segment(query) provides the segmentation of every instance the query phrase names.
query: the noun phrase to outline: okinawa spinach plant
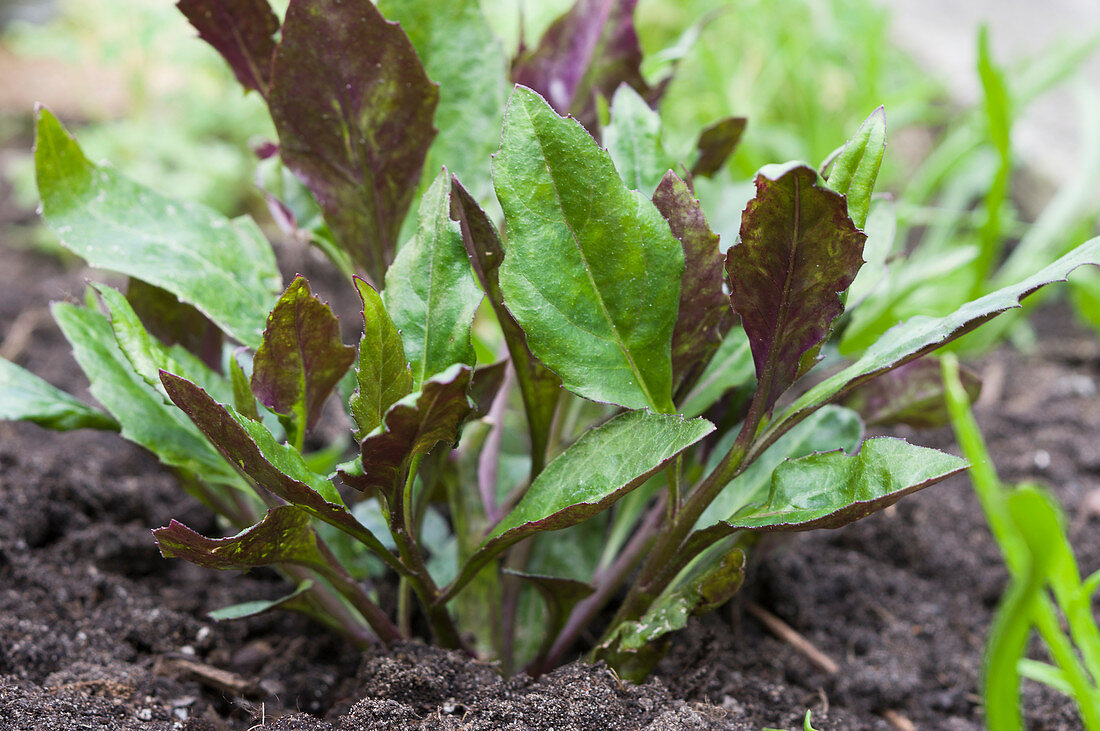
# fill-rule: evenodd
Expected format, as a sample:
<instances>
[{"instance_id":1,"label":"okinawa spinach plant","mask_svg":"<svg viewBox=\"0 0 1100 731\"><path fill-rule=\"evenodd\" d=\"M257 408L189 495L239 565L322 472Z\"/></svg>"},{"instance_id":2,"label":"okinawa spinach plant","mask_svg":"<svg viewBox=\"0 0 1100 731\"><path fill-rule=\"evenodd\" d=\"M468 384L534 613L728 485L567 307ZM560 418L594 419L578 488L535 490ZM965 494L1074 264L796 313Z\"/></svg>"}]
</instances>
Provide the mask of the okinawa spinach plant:
<instances>
[{"instance_id":1,"label":"okinawa spinach plant","mask_svg":"<svg viewBox=\"0 0 1100 731\"><path fill-rule=\"evenodd\" d=\"M95 283L83 304L57 303L52 311L105 412L93 409L13 364L0 362L0 416L60 429L111 428L154 453L236 533L207 538L174 521L154 533L162 554L220 570L273 566L296 586L285 598L218 610L221 619L282 607L312 616L360 645L406 637L421 620L438 643L500 658L506 669L546 670L568 656L602 613L616 612L591 650L634 678L646 674L673 630L732 597L744 579L747 553L760 533L840 527L964 469L964 460L894 438L866 438L857 408L881 421L921 417L939 372L917 360L1100 256L1100 240L1089 241L1047 267L940 318L915 317L889 330L857 359L810 385L803 378L828 352L827 339L863 262L864 225L885 143L885 113L875 111L823 172L800 162L762 168L735 241L723 247L693 193L692 180L717 170L738 141L744 120L721 120L703 132L681 159L663 139L655 104L662 90L641 77L631 0L581 0L508 66L473 0L438 6L417 0L292 0L282 22L263 0L183 0L179 6L245 85L266 98L279 139L265 149L270 205L285 225L315 241L346 274L363 302L363 330L357 349L342 342L336 316L300 275L284 288L271 248L255 223L170 199L90 161L48 110L37 113L36 164L44 218L64 244L92 265L130 277L126 292ZM342 465L342 444L318 447L310 434L335 392L350 417L356 450ZM396 576L396 601L384 602L373 587ZM485 209L494 193L503 224Z\"/></svg>"}]
</instances>

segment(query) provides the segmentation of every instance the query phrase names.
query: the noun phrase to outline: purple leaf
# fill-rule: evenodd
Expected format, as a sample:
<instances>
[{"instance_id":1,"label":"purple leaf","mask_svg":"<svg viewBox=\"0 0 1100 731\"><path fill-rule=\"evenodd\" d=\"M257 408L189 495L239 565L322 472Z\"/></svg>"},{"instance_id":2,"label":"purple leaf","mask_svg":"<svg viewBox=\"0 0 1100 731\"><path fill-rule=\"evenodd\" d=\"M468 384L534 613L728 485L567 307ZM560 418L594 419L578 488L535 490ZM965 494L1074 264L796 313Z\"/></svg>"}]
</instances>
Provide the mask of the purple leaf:
<instances>
[{"instance_id":1,"label":"purple leaf","mask_svg":"<svg viewBox=\"0 0 1100 731\"><path fill-rule=\"evenodd\" d=\"M506 358L495 363L475 368L472 375L469 392L470 400L473 405L473 418L483 418L488 414L499 393L507 372L509 363Z\"/></svg>"},{"instance_id":2,"label":"purple leaf","mask_svg":"<svg viewBox=\"0 0 1100 731\"><path fill-rule=\"evenodd\" d=\"M817 185L817 172L803 165L762 170L756 177L757 194L743 212L739 243L728 250L726 260L733 310L740 315L751 346L759 384L756 396L766 413L798 376L801 357L825 338L834 319L844 310L839 294L850 285L862 263L862 249L866 236L858 230L848 216L845 199L837 193Z\"/></svg>"},{"instance_id":3,"label":"purple leaf","mask_svg":"<svg viewBox=\"0 0 1100 731\"><path fill-rule=\"evenodd\" d=\"M362 475L355 475L341 471L340 475L346 484L366 492L377 489L393 505L401 487L414 454L426 454L440 442L453 443L457 440L461 424L473 411L466 394L471 380L471 368L462 364L456 364L422 385L421 391L410 395L393 405L386 414L381 430L366 437L361 444Z\"/></svg>"},{"instance_id":4,"label":"purple leaf","mask_svg":"<svg viewBox=\"0 0 1100 731\"><path fill-rule=\"evenodd\" d=\"M380 284L396 249L396 239L418 184L427 151L436 133L432 120L438 101L438 89L427 77L409 39L397 24L386 21L369 0L291 0L274 62L270 99L271 112L279 136L283 160L316 196L338 244L368 273L374 284Z\"/></svg>"},{"instance_id":5,"label":"purple leaf","mask_svg":"<svg viewBox=\"0 0 1100 731\"><path fill-rule=\"evenodd\" d=\"M525 335L504 304L499 282L498 271L504 257L504 250L495 228L485 213L456 177L452 176L452 204L451 217L460 223L464 243L475 272L501 325L511 359L515 367L531 433L532 453L540 464L545 453L551 425L561 391L561 379L537 360L527 347Z\"/></svg>"},{"instance_id":6,"label":"purple leaf","mask_svg":"<svg viewBox=\"0 0 1100 731\"><path fill-rule=\"evenodd\" d=\"M266 97L270 88L272 58L276 48L275 36L279 30L279 20L266 0L179 0L177 7L198 31L200 37L216 49L224 58L241 84L247 88L256 90Z\"/></svg>"},{"instance_id":7,"label":"purple leaf","mask_svg":"<svg viewBox=\"0 0 1100 731\"><path fill-rule=\"evenodd\" d=\"M269 316L261 345L255 355L251 384L253 392L263 405L280 414L294 414L301 429L312 427L320 413L324 400L350 367L355 358L355 348L342 343L337 319L328 305L312 295L308 281L298 275L283 293Z\"/></svg>"},{"instance_id":8,"label":"purple leaf","mask_svg":"<svg viewBox=\"0 0 1100 731\"><path fill-rule=\"evenodd\" d=\"M859 412L868 426L904 424L918 428L933 428L948 424L941 365L936 356L927 356L910 362L876 377L849 393L841 404ZM960 378L971 401L975 400L981 392L982 381L972 370L960 368Z\"/></svg>"},{"instance_id":9,"label":"purple leaf","mask_svg":"<svg viewBox=\"0 0 1100 731\"><path fill-rule=\"evenodd\" d=\"M642 53L633 20L637 0L577 0L574 6L547 29L537 47L517 59L512 70L513 81L537 91L562 115L572 113L590 132L596 128L596 93L610 99L620 84L627 83L651 103L655 103L654 94L640 73Z\"/></svg>"},{"instance_id":10,"label":"purple leaf","mask_svg":"<svg viewBox=\"0 0 1100 731\"><path fill-rule=\"evenodd\" d=\"M182 558L203 567L222 570L244 569L284 563L291 563L325 570L327 566L317 547L316 536L310 526L311 518L307 513L293 506L285 505L270 509L260 522L231 537L216 539L206 538L173 519L168 526L152 531L162 555L166 558Z\"/></svg>"},{"instance_id":11,"label":"purple leaf","mask_svg":"<svg viewBox=\"0 0 1100 731\"><path fill-rule=\"evenodd\" d=\"M729 301L723 291L723 258L719 246L719 236L710 229L700 203L693 195L687 184L673 172L668 171L653 194L653 202L669 223L672 233L683 244L685 263L681 284L678 316L672 338L673 390L697 364L704 364L722 340L721 326L724 317L730 310Z\"/></svg>"},{"instance_id":12,"label":"purple leaf","mask_svg":"<svg viewBox=\"0 0 1100 731\"><path fill-rule=\"evenodd\" d=\"M308 470L300 454L291 448L276 442L264 426L239 415L218 403L201 388L186 379L161 371L161 380L170 398L195 424L227 460L267 491L358 539L392 566L401 569L392 553L347 510L332 484Z\"/></svg>"},{"instance_id":13,"label":"purple leaf","mask_svg":"<svg viewBox=\"0 0 1100 731\"><path fill-rule=\"evenodd\" d=\"M223 334L208 318L191 305L181 302L173 293L135 278L130 278L127 287L126 298L136 314L148 331L167 345L179 344L202 359L211 368L218 369L220 365Z\"/></svg>"},{"instance_id":14,"label":"purple leaf","mask_svg":"<svg viewBox=\"0 0 1100 731\"><path fill-rule=\"evenodd\" d=\"M745 130L747 119L742 117L727 117L705 128L701 133L697 142L698 157L690 170L693 176L711 177L718 172L735 149Z\"/></svg>"}]
</instances>

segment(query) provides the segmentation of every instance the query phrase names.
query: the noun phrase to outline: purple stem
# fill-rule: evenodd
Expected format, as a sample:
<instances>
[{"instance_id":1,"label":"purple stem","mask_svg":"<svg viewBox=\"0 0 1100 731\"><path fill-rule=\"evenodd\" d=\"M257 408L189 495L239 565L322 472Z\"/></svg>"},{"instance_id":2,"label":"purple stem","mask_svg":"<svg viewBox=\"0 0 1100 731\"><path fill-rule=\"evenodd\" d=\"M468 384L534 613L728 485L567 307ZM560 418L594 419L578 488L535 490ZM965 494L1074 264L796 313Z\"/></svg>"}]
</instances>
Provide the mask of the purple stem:
<instances>
[{"instance_id":1,"label":"purple stem","mask_svg":"<svg viewBox=\"0 0 1100 731\"><path fill-rule=\"evenodd\" d=\"M504 417L515 372L510 362L506 368L501 385L488 414L492 426L478 460L478 480L479 490L488 526L493 526L503 517L497 504L496 495L499 467L499 461L503 435Z\"/></svg>"}]
</instances>

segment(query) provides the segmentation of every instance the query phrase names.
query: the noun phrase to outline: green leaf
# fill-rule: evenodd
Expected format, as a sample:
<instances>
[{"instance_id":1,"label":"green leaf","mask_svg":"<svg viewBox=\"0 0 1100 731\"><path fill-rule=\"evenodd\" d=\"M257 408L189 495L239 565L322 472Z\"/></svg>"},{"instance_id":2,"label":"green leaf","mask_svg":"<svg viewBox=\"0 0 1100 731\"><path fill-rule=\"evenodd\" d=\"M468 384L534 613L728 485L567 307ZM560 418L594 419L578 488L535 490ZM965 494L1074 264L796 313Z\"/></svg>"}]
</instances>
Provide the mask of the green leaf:
<instances>
[{"instance_id":1,"label":"green leaf","mask_svg":"<svg viewBox=\"0 0 1100 731\"><path fill-rule=\"evenodd\" d=\"M261 345L255 354L250 387L260 402L276 413L293 416L298 430L310 429L318 418L325 399L350 367L355 358L355 348L344 345L341 339L338 321L328 305L312 295L308 281L298 275L279 299L269 316Z\"/></svg>"},{"instance_id":2,"label":"green leaf","mask_svg":"<svg viewBox=\"0 0 1100 731\"><path fill-rule=\"evenodd\" d=\"M543 640L536 657L532 662L537 663L550 649L554 640L565 624L572 610L578 603L592 594L595 590L590 584L569 578L528 573L505 569L504 573L516 577L537 590L547 609L547 618L540 628Z\"/></svg>"},{"instance_id":3,"label":"green leaf","mask_svg":"<svg viewBox=\"0 0 1100 731\"><path fill-rule=\"evenodd\" d=\"M581 523L608 508L624 495L642 484L670 460L714 430L714 425L703 419L687 420L675 415L663 415L641 410L623 413L600 426L589 430L549 464L535 480L515 508L495 526L446 592L445 597L451 596L497 553L526 537L544 531L557 530Z\"/></svg>"},{"instance_id":4,"label":"green leaf","mask_svg":"<svg viewBox=\"0 0 1100 731\"><path fill-rule=\"evenodd\" d=\"M459 222L465 246L474 270L498 319L520 387L528 422L531 441L531 453L536 462L535 472L540 471L549 438L551 425L560 395L562 381L531 353L522 330L505 306L499 283L499 268L504 259L504 249L496 229L484 211L456 178L452 176L452 217Z\"/></svg>"},{"instance_id":5,"label":"green leaf","mask_svg":"<svg viewBox=\"0 0 1100 731\"><path fill-rule=\"evenodd\" d=\"M820 410L779 439L730 483L706 509L696 523L696 528L701 529L729 519L747 504L761 502L767 499L773 475L777 468L787 460L800 458L815 453L839 448L852 453L858 448L863 435L863 425L855 412L845 408L830 406ZM713 470L718 462L729 450L736 435L734 430L712 450L708 471Z\"/></svg>"},{"instance_id":6,"label":"green leaf","mask_svg":"<svg viewBox=\"0 0 1100 731\"><path fill-rule=\"evenodd\" d=\"M255 397L251 389L248 376L244 371L238 359L240 352L238 351L229 358L229 366L234 408L243 416L253 421L259 421L260 417Z\"/></svg>"},{"instance_id":7,"label":"green leaf","mask_svg":"<svg viewBox=\"0 0 1100 731\"><path fill-rule=\"evenodd\" d=\"M931 485L966 469L968 462L958 457L891 438L873 438L865 441L857 455L849 455L839 451L816 454L782 463L773 473L770 492L765 502L748 506L721 524L730 529L745 529L767 531L795 531L840 527L890 506L906 495Z\"/></svg>"},{"instance_id":8,"label":"green leaf","mask_svg":"<svg viewBox=\"0 0 1100 731\"><path fill-rule=\"evenodd\" d=\"M440 92L427 76L408 37L397 24L386 21L369 0L298 0L290 3L274 59L269 105L279 138L282 159L316 196L338 245L366 270L374 284L382 283L386 268L396 251L398 234L421 177L425 157L436 132L432 123Z\"/></svg>"},{"instance_id":9,"label":"green leaf","mask_svg":"<svg viewBox=\"0 0 1100 731\"><path fill-rule=\"evenodd\" d=\"M757 195L744 210L739 242L727 251L726 268L731 290L730 301L748 334L757 374L757 399L761 399L767 413L778 398L800 375L802 356L823 341L843 307L839 294L850 285L862 262L861 254L865 235L857 230L849 217L843 197L819 185L817 173L806 165L794 164L782 167L768 166L756 176Z\"/></svg>"},{"instance_id":10,"label":"green leaf","mask_svg":"<svg viewBox=\"0 0 1100 731\"><path fill-rule=\"evenodd\" d=\"M669 223L673 235L680 240L684 252L685 268L682 276L677 319L672 338L673 383L675 387L706 364L722 340L722 325L727 316L732 315L728 298L723 291L723 256L719 246L719 236L710 229L701 206L686 183L670 170L662 178L653 195L653 203Z\"/></svg>"},{"instance_id":11,"label":"green leaf","mask_svg":"<svg viewBox=\"0 0 1100 731\"><path fill-rule=\"evenodd\" d=\"M162 371L161 379L172 401L194 422L225 457L267 491L359 540L394 567L400 569L395 557L349 512L332 483L307 469L301 454L288 445L278 444L263 424L243 417L231 408L219 404L194 383Z\"/></svg>"},{"instance_id":12,"label":"green leaf","mask_svg":"<svg viewBox=\"0 0 1100 731\"><path fill-rule=\"evenodd\" d=\"M1085 264L1100 265L1100 236L1083 244L1042 270L1016 284L1003 288L964 305L948 316L940 318L916 316L892 328L870 347L859 360L813 387L791 404L781 415L777 416L757 441L761 445L768 444L807 415L821 406L840 397L857 386L884 372L915 359L972 330L993 317L1009 309L1019 307L1022 299L1049 283L1065 280L1070 272Z\"/></svg>"},{"instance_id":13,"label":"green leaf","mask_svg":"<svg viewBox=\"0 0 1100 731\"><path fill-rule=\"evenodd\" d=\"M412 391L414 384L399 332L387 312L377 291L362 279L356 276L353 280L363 304L364 332L359 345L356 379L358 386L349 401L350 414L355 423L355 436L359 442L381 424L383 417L392 405Z\"/></svg>"},{"instance_id":14,"label":"green leaf","mask_svg":"<svg viewBox=\"0 0 1100 731\"><path fill-rule=\"evenodd\" d=\"M857 132L841 149L833 163L826 182L826 186L846 197L849 214L857 227L862 228L867 220L871 197L886 148L886 120L884 107L880 106L863 122Z\"/></svg>"},{"instance_id":15,"label":"green leaf","mask_svg":"<svg viewBox=\"0 0 1100 731\"><path fill-rule=\"evenodd\" d=\"M746 128L747 119L742 117L727 117L703 129L697 141L697 157L691 169L691 176L711 177L719 171L736 148Z\"/></svg>"},{"instance_id":16,"label":"green leaf","mask_svg":"<svg viewBox=\"0 0 1100 731\"><path fill-rule=\"evenodd\" d=\"M684 251L651 201L624 186L609 157L575 121L560 118L536 93L518 86L508 106L501 149L494 161L494 179L509 230L508 247L499 277L506 305L526 333L529 349L563 380L565 387L584 397L632 408L649 407L664 414L672 411L671 339L676 317Z\"/></svg>"},{"instance_id":17,"label":"green leaf","mask_svg":"<svg viewBox=\"0 0 1100 731\"><path fill-rule=\"evenodd\" d=\"M468 366L457 364L446 371L423 384L421 390L409 395L397 402L386 412L383 425L367 436L361 443L362 475L340 472L345 483L365 492L379 489L392 506L398 491L402 489L405 476L414 455L428 453L440 442L454 443L458 440L460 426L473 410L467 395L472 373Z\"/></svg>"},{"instance_id":18,"label":"green leaf","mask_svg":"<svg viewBox=\"0 0 1100 731\"><path fill-rule=\"evenodd\" d=\"M41 106L37 113L35 160L44 220L65 246L95 267L120 272L166 290L201 312L239 342L257 348L265 319L273 304L281 280L271 248L254 222L245 218L230 221L212 210L198 204L174 201L127 179L111 168L93 165L52 114Z\"/></svg>"},{"instance_id":19,"label":"green leaf","mask_svg":"<svg viewBox=\"0 0 1100 731\"><path fill-rule=\"evenodd\" d=\"M160 392L167 402L167 395L160 382L159 371L163 369L179 373L215 392L219 397L228 395L228 388L224 378L211 370L191 353L177 346L169 349L148 332L125 296L115 289L103 284L92 284L109 312L109 318L116 342L134 370L146 383Z\"/></svg>"},{"instance_id":20,"label":"green leaf","mask_svg":"<svg viewBox=\"0 0 1100 731\"><path fill-rule=\"evenodd\" d=\"M434 118L440 132L428 152L426 170L437 170L445 165L469 184L476 198L480 201L490 194L489 160L496 147L508 90L506 58L500 42L492 32L476 0L452 0L442 3L432 0L380 0L378 7L384 16L400 23L415 48L429 78L439 84L439 104Z\"/></svg>"},{"instance_id":21,"label":"green leaf","mask_svg":"<svg viewBox=\"0 0 1100 731\"><path fill-rule=\"evenodd\" d=\"M119 430L119 425L112 417L85 404L69 394L56 388L44 380L13 363L0 358L0 420L28 421L50 429L61 431L84 428Z\"/></svg>"},{"instance_id":22,"label":"green leaf","mask_svg":"<svg viewBox=\"0 0 1100 731\"><path fill-rule=\"evenodd\" d=\"M105 316L93 311L64 303L55 303L52 308L54 317L66 338L73 347L73 354L89 381L91 394L119 421L123 437L151 451L166 465L183 468L209 482L241 487L241 480L235 472L180 411L165 403L164 398L137 373L118 346L110 324Z\"/></svg>"},{"instance_id":23,"label":"green leaf","mask_svg":"<svg viewBox=\"0 0 1100 731\"><path fill-rule=\"evenodd\" d=\"M665 173L674 164L662 145L660 117L633 88L623 84L616 90L612 99L610 124L603 129L602 140L622 179L629 188L651 195Z\"/></svg>"},{"instance_id":24,"label":"green leaf","mask_svg":"<svg viewBox=\"0 0 1100 731\"><path fill-rule=\"evenodd\" d=\"M205 568L224 570L236 570L285 563L296 564L327 571L327 565L318 548L315 534L311 527L311 517L295 506L283 505L268 510L264 518L258 523L232 537L213 539L202 536L173 519L168 526L152 530L162 556L166 558L182 558Z\"/></svg>"},{"instance_id":25,"label":"green leaf","mask_svg":"<svg viewBox=\"0 0 1100 731\"><path fill-rule=\"evenodd\" d=\"M296 604L296 600L300 599L314 585L312 580L304 581L291 593L273 600L257 600L240 603L209 612L207 616L216 621L224 621L240 619L259 615L278 608L284 608Z\"/></svg>"},{"instance_id":26,"label":"green leaf","mask_svg":"<svg viewBox=\"0 0 1100 731\"><path fill-rule=\"evenodd\" d=\"M382 295L386 308L400 332L415 384L419 385L458 362L473 366L476 356L469 337L474 314L483 296L465 250L460 224L451 219L451 178L444 169L421 199L416 236L402 248L386 276L386 288Z\"/></svg>"}]
</instances>

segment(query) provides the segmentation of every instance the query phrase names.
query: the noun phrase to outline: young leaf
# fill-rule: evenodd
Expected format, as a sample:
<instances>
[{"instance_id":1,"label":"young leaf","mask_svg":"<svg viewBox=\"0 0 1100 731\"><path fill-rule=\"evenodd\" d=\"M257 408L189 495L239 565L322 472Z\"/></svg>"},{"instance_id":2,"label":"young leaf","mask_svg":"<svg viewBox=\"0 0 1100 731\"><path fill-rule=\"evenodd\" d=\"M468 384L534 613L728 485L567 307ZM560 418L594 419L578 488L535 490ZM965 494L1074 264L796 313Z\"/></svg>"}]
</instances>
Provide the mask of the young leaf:
<instances>
[{"instance_id":1,"label":"young leaf","mask_svg":"<svg viewBox=\"0 0 1100 731\"><path fill-rule=\"evenodd\" d=\"M307 513L293 506L283 505L269 510L260 522L232 537L213 539L202 536L174 519L166 526L152 531L161 554L166 558L182 558L205 568L224 570L244 569L284 563L290 563L323 570L328 568L317 546L316 536L310 525L311 519Z\"/></svg>"},{"instance_id":2,"label":"young leaf","mask_svg":"<svg viewBox=\"0 0 1100 731\"><path fill-rule=\"evenodd\" d=\"M308 281L299 275L287 288L269 315L261 344L255 355L250 387L260 402L276 413L293 416L298 428L304 430L311 428L319 416L324 401L355 360L355 348L344 345L340 337L339 324L330 307L312 295Z\"/></svg>"},{"instance_id":3,"label":"young leaf","mask_svg":"<svg viewBox=\"0 0 1100 731\"><path fill-rule=\"evenodd\" d=\"M238 341L253 348L259 345L264 322L282 282L271 247L253 221L244 218L229 221L215 211L196 204L171 200L123 177L112 168L93 165L52 114L40 106L37 112L35 159L44 220L59 237L63 245L95 267L120 272L166 290L193 306Z\"/></svg>"},{"instance_id":4,"label":"young leaf","mask_svg":"<svg viewBox=\"0 0 1100 731\"><path fill-rule=\"evenodd\" d=\"M439 133L428 153L426 170L438 170L445 165L469 183L477 199L484 199L491 191L488 162L496 147L508 90L506 58L500 42L490 28L477 0L450 0L442 4L436 0L380 0L377 7L387 18L400 22L415 48L429 78L439 84L439 103L435 117Z\"/></svg>"},{"instance_id":5,"label":"young leaf","mask_svg":"<svg viewBox=\"0 0 1100 731\"><path fill-rule=\"evenodd\" d=\"M747 124L747 119L742 117L727 117L716 122L702 130L696 144L697 157L691 169L691 176L710 177L719 171L736 148L743 134Z\"/></svg>"},{"instance_id":6,"label":"young leaf","mask_svg":"<svg viewBox=\"0 0 1100 731\"><path fill-rule=\"evenodd\" d=\"M686 420L679 416L655 414L644 410L623 413L598 427L591 429L550 463L531 485L516 507L496 525L444 594L444 599L452 595L497 553L524 538L539 532L562 529L583 522L611 506L621 497L642 484L670 460L714 430L714 425L703 419Z\"/></svg>"},{"instance_id":7,"label":"young leaf","mask_svg":"<svg viewBox=\"0 0 1100 731\"><path fill-rule=\"evenodd\" d=\"M213 400L207 393L193 383L172 374L161 372L162 383L174 403L199 427L209 440L226 458L267 491L359 540L394 568L401 570L396 558L348 511L335 488L330 482L309 470L298 452L288 445L278 444L263 424L246 418Z\"/></svg>"},{"instance_id":8,"label":"young leaf","mask_svg":"<svg viewBox=\"0 0 1100 731\"><path fill-rule=\"evenodd\" d=\"M452 218L459 222L464 244L475 272L498 319L520 387L531 435L531 453L539 472L546 450L552 421L560 395L561 380L536 359L529 349L523 331L505 306L499 283L499 268L504 259L504 249L496 230L489 218L456 177L452 176Z\"/></svg>"},{"instance_id":9,"label":"young leaf","mask_svg":"<svg viewBox=\"0 0 1100 731\"><path fill-rule=\"evenodd\" d=\"M345 483L362 491L380 490L391 506L414 454L426 454L440 442L453 443L457 441L461 424L473 410L466 395L472 378L469 366L457 364L423 384L421 390L398 401L386 413L382 427L366 437L361 443L362 475L340 472Z\"/></svg>"},{"instance_id":10,"label":"young leaf","mask_svg":"<svg viewBox=\"0 0 1100 731\"><path fill-rule=\"evenodd\" d=\"M393 404L411 392L414 385L399 332L387 312L377 291L362 279L356 276L353 280L363 303L364 332L359 345L356 379L358 386L349 401L350 414L355 423L355 438L360 441L380 424L385 414Z\"/></svg>"},{"instance_id":11,"label":"young leaf","mask_svg":"<svg viewBox=\"0 0 1100 731\"><path fill-rule=\"evenodd\" d=\"M672 161L662 146L660 117L633 88L624 84L615 91L611 106L611 123L603 129L602 141L626 185L648 195L655 189L665 173L672 165Z\"/></svg>"},{"instance_id":12,"label":"young leaf","mask_svg":"<svg viewBox=\"0 0 1100 731\"><path fill-rule=\"evenodd\" d=\"M182 468L202 477L206 482L242 487L240 478L186 418L183 414L166 403L161 395L135 372L130 362L119 348L107 318L97 312L64 303L55 303L52 308L54 317L73 350L74 357L88 378L90 392L120 424L123 437L151 451L166 465Z\"/></svg>"},{"instance_id":13,"label":"young leaf","mask_svg":"<svg viewBox=\"0 0 1100 731\"><path fill-rule=\"evenodd\" d=\"M912 361L879 376L850 392L843 401L844 405L859 412L868 426L904 424L918 428L934 428L948 423L941 364L937 357L929 356ZM960 369L960 377L971 403L978 397L982 384L978 375L968 369Z\"/></svg>"},{"instance_id":14,"label":"young leaf","mask_svg":"<svg viewBox=\"0 0 1100 731\"><path fill-rule=\"evenodd\" d=\"M266 0L179 0L177 7L198 31L200 37L216 49L224 58L241 84L248 89L254 89L266 98L270 82L272 58L276 48L275 36L279 30L279 20Z\"/></svg>"},{"instance_id":15,"label":"young leaf","mask_svg":"<svg viewBox=\"0 0 1100 731\"><path fill-rule=\"evenodd\" d=\"M1052 282L1065 280L1074 269L1085 264L1100 265L1100 236L1086 242L1040 271L1016 284L1005 287L964 305L951 314L941 318L917 316L893 327L869 348L859 360L811 388L774 419L756 443L765 446L815 410L880 374L913 360L970 331L1004 311L1018 307L1025 297Z\"/></svg>"},{"instance_id":16,"label":"young leaf","mask_svg":"<svg viewBox=\"0 0 1100 731\"><path fill-rule=\"evenodd\" d=\"M885 151L886 143L886 120L884 108L880 106L863 122L853 138L848 141L834 160L826 182L827 187L847 197L848 213L857 227L862 228L865 224L870 206L870 200Z\"/></svg>"},{"instance_id":17,"label":"young leaf","mask_svg":"<svg viewBox=\"0 0 1100 731\"><path fill-rule=\"evenodd\" d=\"M386 276L383 297L386 308L400 332L415 384L419 385L456 363L474 365L475 353L469 337L474 314L483 296L465 250L460 224L451 219L451 180L445 168L424 195L420 204L417 233L414 238L404 245Z\"/></svg>"},{"instance_id":18,"label":"young leaf","mask_svg":"<svg viewBox=\"0 0 1100 731\"><path fill-rule=\"evenodd\" d=\"M39 377L4 359L0 359L0 420L29 421L46 428L61 431L84 428L119 430L119 425L111 416L89 406L67 393L58 389Z\"/></svg>"},{"instance_id":19,"label":"young leaf","mask_svg":"<svg viewBox=\"0 0 1100 731\"><path fill-rule=\"evenodd\" d=\"M968 463L961 458L931 449L908 444L903 440L883 437L866 440L857 454L851 455L838 451L816 454L782 463L773 474L770 492L764 504L750 505L719 525L733 530L794 531L840 527L890 506L906 495L920 490L966 469Z\"/></svg>"},{"instance_id":20,"label":"young leaf","mask_svg":"<svg viewBox=\"0 0 1100 731\"><path fill-rule=\"evenodd\" d=\"M534 91L517 86L508 106L501 149L494 161L494 179L508 226L508 249L499 277L506 305L526 333L529 349L563 380L565 386L585 398L667 413L672 410L671 338L675 322L684 257L682 247L650 200L624 186L607 153L574 121L560 118Z\"/></svg>"},{"instance_id":21,"label":"young leaf","mask_svg":"<svg viewBox=\"0 0 1100 731\"><path fill-rule=\"evenodd\" d=\"M743 582L747 563L743 549L735 548L717 558L702 570L683 581L679 588L665 593L652 603L644 616L637 620L625 622L616 627L612 635L597 648L596 653L615 667L629 679L641 682L667 650L668 642L660 640L670 633L684 628L691 617L713 611L731 598L740 588Z\"/></svg>"},{"instance_id":22,"label":"young leaf","mask_svg":"<svg viewBox=\"0 0 1100 731\"><path fill-rule=\"evenodd\" d=\"M533 89L545 97L560 114L572 113L587 129L594 129L597 92L609 99L621 84L628 84L645 97L654 94L640 73L642 53L632 17L638 0L577 0L573 7L548 28L536 47L516 60L511 71L516 83Z\"/></svg>"},{"instance_id":23,"label":"young leaf","mask_svg":"<svg viewBox=\"0 0 1100 731\"><path fill-rule=\"evenodd\" d=\"M436 132L431 123L438 100L438 89L428 79L410 41L397 24L386 21L369 0L291 0L274 60L269 104L278 135L282 159L316 196L338 244L368 272L373 283L380 283L396 249L397 237L420 177L427 150Z\"/></svg>"},{"instance_id":24,"label":"young leaf","mask_svg":"<svg viewBox=\"0 0 1100 731\"><path fill-rule=\"evenodd\" d=\"M826 338L832 321L844 310L839 295L851 283L862 262L861 254L865 235L856 228L848 216L844 199L834 192L817 185L817 172L801 164L785 168L764 168L756 177L757 196L747 205L742 218L741 241L727 251L726 270L730 282L732 307L740 316L750 340L758 381L757 395L767 412L799 375L801 356Z\"/></svg>"},{"instance_id":25,"label":"young leaf","mask_svg":"<svg viewBox=\"0 0 1100 731\"><path fill-rule=\"evenodd\" d=\"M312 588L313 580L305 580L291 593L273 600L254 600L233 605L209 612L207 616L216 621L225 621L245 618L259 615L278 608L290 608L298 605L298 602L308 590Z\"/></svg>"},{"instance_id":26,"label":"young leaf","mask_svg":"<svg viewBox=\"0 0 1100 731\"><path fill-rule=\"evenodd\" d=\"M234 408L243 416L253 421L259 421L260 417L255 397L251 389L248 376L244 371L238 359L243 348L236 351L229 359L229 366Z\"/></svg>"},{"instance_id":27,"label":"young leaf","mask_svg":"<svg viewBox=\"0 0 1100 731\"><path fill-rule=\"evenodd\" d=\"M653 195L653 203L669 223L673 235L680 240L684 251L685 269L681 279L679 307L672 342L673 383L675 388L698 364L707 362L722 340L721 324L725 315L730 311L729 300L723 292L723 257L719 247L719 236L710 229L701 206L686 183L670 170L664 176Z\"/></svg>"}]
</instances>

